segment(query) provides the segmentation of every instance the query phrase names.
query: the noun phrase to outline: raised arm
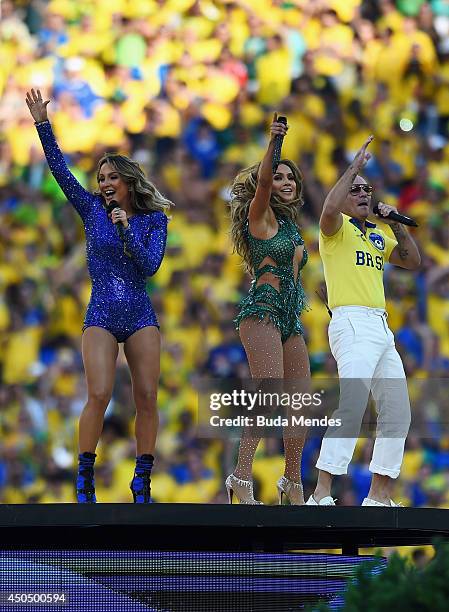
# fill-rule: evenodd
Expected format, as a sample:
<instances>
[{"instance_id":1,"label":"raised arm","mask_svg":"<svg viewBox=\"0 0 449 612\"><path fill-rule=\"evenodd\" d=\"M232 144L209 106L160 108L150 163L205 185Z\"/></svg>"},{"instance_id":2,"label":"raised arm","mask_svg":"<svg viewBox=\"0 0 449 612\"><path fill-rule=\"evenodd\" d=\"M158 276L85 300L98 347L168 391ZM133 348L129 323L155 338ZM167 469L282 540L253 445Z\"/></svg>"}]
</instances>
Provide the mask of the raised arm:
<instances>
[{"instance_id":1,"label":"raised arm","mask_svg":"<svg viewBox=\"0 0 449 612\"><path fill-rule=\"evenodd\" d=\"M270 202L273 180L272 162L275 139L277 135L285 136L289 128L282 123L277 122L277 114L274 113L273 121L270 128L270 139L267 150L259 168L258 179L255 195L250 205L248 216L250 230L253 235L263 238L274 221L274 214L270 207Z\"/></svg>"},{"instance_id":2,"label":"raised arm","mask_svg":"<svg viewBox=\"0 0 449 612\"><path fill-rule=\"evenodd\" d=\"M167 237L167 216L163 213L158 211L151 214L150 225L147 235L142 242L133 230L129 224L127 228L123 233L123 237L126 251L146 276L150 276L154 275L160 266L165 252L166 241Z\"/></svg>"},{"instance_id":3,"label":"raised arm","mask_svg":"<svg viewBox=\"0 0 449 612\"><path fill-rule=\"evenodd\" d=\"M340 228L343 222L342 211L351 187L356 177L370 158L370 154L365 151L373 139L371 135L357 153L352 163L330 191L325 200L319 223L321 231L328 236L335 234Z\"/></svg>"},{"instance_id":4,"label":"raised arm","mask_svg":"<svg viewBox=\"0 0 449 612\"><path fill-rule=\"evenodd\" d=\"M43 101L40 90L31 89L26 95L26 103L35 122L36 127L50 170L67 198L74 206L79 214L84 219L87 213L89 202L93 197L78 181L70 171L65 161L61 151L57 143L47 115L47 106L50 100Z\"/></svg>"}]
</instances>

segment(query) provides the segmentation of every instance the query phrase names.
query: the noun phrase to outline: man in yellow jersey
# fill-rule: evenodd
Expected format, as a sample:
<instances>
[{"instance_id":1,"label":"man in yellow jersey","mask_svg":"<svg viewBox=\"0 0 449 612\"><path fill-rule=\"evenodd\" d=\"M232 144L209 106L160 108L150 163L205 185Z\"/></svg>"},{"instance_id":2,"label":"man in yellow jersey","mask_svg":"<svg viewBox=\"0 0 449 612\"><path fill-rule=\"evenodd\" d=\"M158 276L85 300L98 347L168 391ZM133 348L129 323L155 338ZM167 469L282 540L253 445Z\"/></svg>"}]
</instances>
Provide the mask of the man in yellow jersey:
<instances>
[{"instance_id":1,"label":"man in yellow jersey","mask_svg":"<svg viewBox=\"0 0 449 612\"><path fill-rule=\"evenodd\" d=\"M340 404L333 417L343 417L342 422L351 433L345 437L335 428L326 432L316 466L320 471L314 495L307 500L307 505L335 505L331 495L332 476L346 473L354 451L358 434L370 391L375 399L378 416L378 432L369 469L373 474L370 490L362 505L367 506L396 506L391 499L392 484L399 474L403 457L405 440L410 423L410 407L403 365L394 343L394 336L388 326L383 283L383 269L386 262L411 270L417 269L420 264L420 255L416 245L403 225L385 218L395 207L380 203L378 218L392 227L396 240L392 239L373 223L367 220L370 213L372 188L359 174L370 157L367 148L374 137L370 136L357 154L353 162L328 194L321 214L319 244L332 318L329 327L329 340L331 351L337 363L340 380ZM391 435L381 435L382 428ZM393 422L397 425L395 429L388 426Z\"/></svg>"}]
</instances>

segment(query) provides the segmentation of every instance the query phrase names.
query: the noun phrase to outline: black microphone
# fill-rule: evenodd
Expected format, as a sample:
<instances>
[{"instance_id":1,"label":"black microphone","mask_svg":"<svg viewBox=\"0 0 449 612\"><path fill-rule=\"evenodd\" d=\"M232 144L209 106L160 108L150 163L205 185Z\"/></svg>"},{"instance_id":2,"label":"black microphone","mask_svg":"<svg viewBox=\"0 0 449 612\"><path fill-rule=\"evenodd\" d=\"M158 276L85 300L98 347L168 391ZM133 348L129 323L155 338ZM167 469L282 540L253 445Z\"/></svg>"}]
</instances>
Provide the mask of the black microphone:
<instances>
[{"instance_id":1,"label":"black microphone","mask_svg":"<svg viewBox=\"0 0 449 612\"><path fill-rule=\"evenodd\" d=\"M272 166L273 172L275 172L281 158L281 152L284 136L280 135L276 135L274 141L274 146L272 160ZM284 116L279 116L276 121L282 123L287 126L287 118Z\"/></svg>"},{"instance_id":2,"label":"black microphone","mask_svg":"<svg viewBox=\"0 0 449 612\"><path fill-rule=\"evenodd\" d=\"M373 212L378 215L381 219L386 218L393 220L405 225L415 227L419 227L415 220L411 218L396 212L392 211L385 217L380 214L378 204L373 207Z\"/></svg>"},{"instance_id":3,"label":"black microphone","mask_svg":"<svg viewBox=\"0 0 449 612\"><path fill-rule=\"evenodd\" d=\"M106 209L108 215L112 214L112 211L116 208L121 208L116 200L111 200ZM116 228L120 238L123 240L124 238L124 228L123 224L120 220L116 225Z\"/></svg>"}]
</instances>

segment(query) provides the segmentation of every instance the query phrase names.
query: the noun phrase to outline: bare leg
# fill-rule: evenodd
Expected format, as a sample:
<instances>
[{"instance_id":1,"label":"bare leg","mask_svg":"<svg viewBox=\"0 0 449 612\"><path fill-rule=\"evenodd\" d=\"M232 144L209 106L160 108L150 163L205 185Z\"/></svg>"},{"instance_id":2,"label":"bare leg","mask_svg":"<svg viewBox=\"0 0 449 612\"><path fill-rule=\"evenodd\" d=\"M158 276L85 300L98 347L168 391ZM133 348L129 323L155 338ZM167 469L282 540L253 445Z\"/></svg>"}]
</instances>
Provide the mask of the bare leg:
<instances>
[{"instance_id":1,"label":"bare leg","mask_svg":"<svg viewBox=\"0 0 449 612\"><path fill-rule=\"evenodd\" d=\"M82 335L82 353L87 385L88 399L79 421L79 453L89 452L94 454L103 427L104 415L112 394L115 376L115 366L118 353L118 344L113 335L103 328L95 327L88 327Z\"/></svg>"},{"instance_id":2,"label":"bare leg","mask_svg":"<svg viewBox=\"0 0 449 612\"><path fill-rule=\"evenodd\" d=\"M148 454L154 454L159 421L156 402L160 368L160 334L157 327L152 326L140 329L127 339L124 346L124 351L131 373L133 394L136 410L135 430L137 449L137 455Z\"/></svg>"},{"instance_id":3,"label":"bare leg","mask_svg":"<svg viewBox=\"0 0 449 612\"><path fill-rule=\"evenodd\" d=\"M291 381L291 386L287 383L286 388L291 393L297 390L303 392L310 392L310 365L306 345L302 336L292 336L285 343L283 347L284 361L284 378ZM284 476L295 483L301 483L301 458L305 440L306 430L295 427L290 428L284 428L285 472L284 470ZM300 499L296 500L296 503L305 503L302 494Z\"/></svg>"},{"instance_id":4,"label":"bare leg","mask_svg":"<svg viewBox=\"0 0 449 612\"><path fill-rule=\"evenodd\" d=\"M316 502L318 502L325 497L330 496L331 492L331 487L332 483L333 475L323 470L319 470L318 478L316 487L313 496Z\"/></svg>"},{"instance_id":5,"label":"bare leg","mask_svg":"<svg viewBox=\"0 0 449 612\"><path fill-rule=\"evenodd\" d=\"M254 318L249 317L240 322L240 337L246 352L252 377L258 379L266 379L271 378L282 379L284 374L283 365L283 349L279 330L270 322L261 322ZM251 437L251 429L245 429L240 442L238 461L234 474L237 478L244 480L252 480L252 465L254 456L261 437Z\"/></svg>"},{"instance_id":6,"label":"bare leg","mask_svg":"<svg viewBox=\"0 0 449 612\"><path fill-rule=\"evenodd\" d=\"M394 483L394 479L388 476L374 473L372 479L370 490L367 497L371 499L385 504L390 505L390 500L392 496L392 491Z\"/></svg>"}]
</instances>

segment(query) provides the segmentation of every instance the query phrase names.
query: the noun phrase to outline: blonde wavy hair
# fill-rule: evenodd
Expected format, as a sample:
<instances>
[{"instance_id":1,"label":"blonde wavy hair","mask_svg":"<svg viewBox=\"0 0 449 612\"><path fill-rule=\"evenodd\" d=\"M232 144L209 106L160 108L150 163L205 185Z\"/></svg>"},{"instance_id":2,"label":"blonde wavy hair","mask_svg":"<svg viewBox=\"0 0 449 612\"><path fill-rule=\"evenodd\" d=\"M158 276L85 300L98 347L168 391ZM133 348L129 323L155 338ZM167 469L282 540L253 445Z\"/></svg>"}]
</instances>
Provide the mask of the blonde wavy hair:
<instances>
[{"instance_id":1,"label":"blonde wavy hair","mask_svg":"<svg viewBox=\"0 0 449 612\"><path fill-rule=\"evenodd\" d=\"M234 180L231 188L230 213L231 221L230 234L234 249L242 258L245 270L253 277L253 271L248 243L244 231L245 226L248 216L250 204L254 197L257 186L260 162L241 171ZM287 159L283 159L278 163L287 165L293 173L296 186L296 198L288 203L271 193L270 205L276 217L288 217L299 227L299 209L303 204L303 176L295 163Z\"/></svg>"},{"instance_id":2,"label":"blonde wavy hair","mask_svg":"<svg viewBox=\"0 0 449 612\"><path fill-rule=\"evenodd\" d=\"M166 213L174 203L164 197L152 183L147 178L137 162L123 155L114 153L106 153L99 161L97 167L97 181L98 181L101 168L106 162L111 165L128 185L131 197L131 203L132 207L136 212L147 213L153 211L160 211ZM97 195L103 195L98 190Z\"/></svg>"}]
</instances>

